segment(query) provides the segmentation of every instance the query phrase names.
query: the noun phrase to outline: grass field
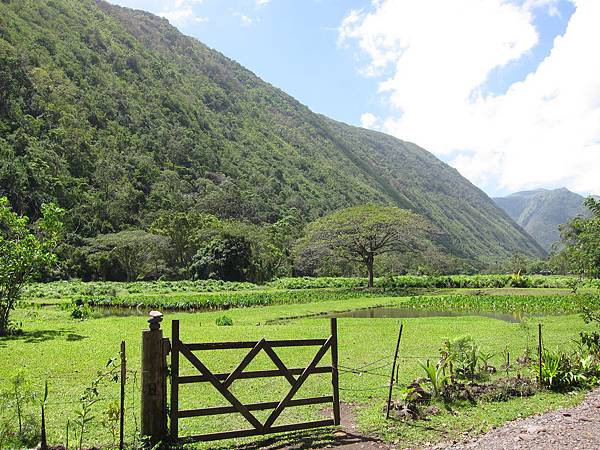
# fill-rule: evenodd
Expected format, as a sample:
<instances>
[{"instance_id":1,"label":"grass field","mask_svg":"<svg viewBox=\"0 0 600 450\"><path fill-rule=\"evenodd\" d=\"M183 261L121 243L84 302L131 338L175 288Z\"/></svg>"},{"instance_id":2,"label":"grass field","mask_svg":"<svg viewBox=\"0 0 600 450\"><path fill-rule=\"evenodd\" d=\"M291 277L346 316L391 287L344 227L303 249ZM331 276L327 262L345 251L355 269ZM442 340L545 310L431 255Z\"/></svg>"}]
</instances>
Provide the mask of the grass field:
<instances>
[{"instance_id":1,"label":"grass field","mask_svg":"<svg viewBox=\"0 0 600 450\"><path fill-rule=\"evenodd\" d=\"M72 301L70 296L55 297L55 305L43 307L26 306L15 311L13 318L21 323L25 332L22 336L0 339L0 391L10 389L10 378L20 368L24 369L32 390L41 391L46 379L50 383L47 416L50 442L64 445L67 419L71 425L71 437L79 397L110 358L117 355L121 339L127 341L129 376L127 417L126 421L127 439L132 444L139 416L139 387L133 379L139 376L141 331L147 326L144 316L115 316L82 320L71 319L69 309L59 304ZM344 318L338 320L340 349L340 393L342 401L356 405L361 431L374 433L401 446L460 437L464 433L476 433L516 417L575 403L582 397L583 393L563 394L544 392L529 398L461 407L454 414L445 411L426 422L413 424L386 420L383 412L391 360L398 331L399 319L358 319ZM383 296L341 296L314 302L291 303L201 312L169 312L165 314L164 331L169 336L171 319L180 319L182 340L188 342L326 337L329 332L329 320L317 316L322 313L385 305L404 305L418 302L419 298ZM499 366L501 362L500 354L506 348L515 356L535 346L535 329L538 321L544 325L544 342L547 347L567 346L585 326L573 307L570 315L537 317L517 324L483 317L438 317L403 319L404 333L401 347L400 384L406 384L422 374L417 361L437 358L439 348L445 339L469 335L486 350L495 353L492 363ZM113 439L110 430L102 424L110 401L118 398L118 385L109 382L99 386L101 400L93 406L93 418L83 439L87 444L110 446ZM244 402L274 401L281 399L289 386L281 379L235 381L233 391ZM236 415L215 418L181 419L181 435L245 427L244 420ZM227 403L209 386L183 387L180 396L182 408L222 405ZM246 351L206 351L205 360L210 370L226 372L233 370ZM287 366L303 367L309 362L315 351L314 347L277 350ZM312 375L296 397L326 395L331 386L328 375ZM321 406L307 406L286 410L280 422L322 418ZM541 306L558 300L562 306L575 300L567 295L542 296L537 300L527 292L527 300L519 299L511 289L508 303L538 301ZM491 298L498 302L498 290L492 298L485 295L454 296L465 291L453 291L453 299L440 306L445 307L463 297L471 309ZM272 368L272 362L260 354L247 370ZM233 326L216 326L215 320L224 313L233 320ZM327 442L328 432L310 432L315 439ZM348 372L379 360L368 371ZM25 407L34 414L38 408L31 402ZM442 303L437 292L435 297L424 301ZM192 373L191 366L183 366L183 371ZM225 441L218 445L229 447L232 443ZM5 407L4 416L11 413ZM259 421L265 415L258 413Z\"/></svg>"}]
</instances>

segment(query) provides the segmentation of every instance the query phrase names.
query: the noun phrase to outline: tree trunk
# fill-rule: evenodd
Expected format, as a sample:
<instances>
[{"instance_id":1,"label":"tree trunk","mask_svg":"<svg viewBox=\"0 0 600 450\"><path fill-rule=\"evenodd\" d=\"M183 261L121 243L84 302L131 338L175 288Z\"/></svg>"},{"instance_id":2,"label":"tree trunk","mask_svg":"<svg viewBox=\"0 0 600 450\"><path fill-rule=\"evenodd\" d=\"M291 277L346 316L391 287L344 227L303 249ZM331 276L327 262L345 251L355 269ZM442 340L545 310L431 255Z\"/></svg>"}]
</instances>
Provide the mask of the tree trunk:
<instances>
[{"instance_id":1,"label":"tree trunk","mask_svg":"<svg viewBox=\"0 0 600 450\"><path fill-rule=\"evenodd\" d=\"M0 336L3 336L8 335L8 320L10 311L10 307L7 303L7 305L2 305L2 307L0 307Z\"/></svg>"},{"instance_id":2,"label":"tree trunk","mask_svg":"<svg viewBox=\"0 0 600 450\"><path fill-rule=\"evenodd\" d=\"M374 279L373 268L374 257L373 254L369 254L366 260L366 264L368 272L368 288L372 288Z\"/></svg>"}]
</instances>

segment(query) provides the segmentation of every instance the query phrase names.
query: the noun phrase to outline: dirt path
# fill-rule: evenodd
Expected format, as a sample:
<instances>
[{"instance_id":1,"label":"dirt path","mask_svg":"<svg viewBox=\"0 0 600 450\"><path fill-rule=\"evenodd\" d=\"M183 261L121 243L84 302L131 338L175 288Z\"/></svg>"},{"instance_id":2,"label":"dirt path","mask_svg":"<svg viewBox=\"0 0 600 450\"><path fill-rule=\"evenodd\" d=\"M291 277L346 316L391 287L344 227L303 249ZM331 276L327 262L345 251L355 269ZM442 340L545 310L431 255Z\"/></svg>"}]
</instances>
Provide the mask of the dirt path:
<instances>
[{"instance_id":1,"label":"dirt path","mask_svg":"<svg viewBox=\"0 0 600 450\"><path fill-rule=\"evenodd\" d=\"M451 450L464 449L474 450L519 449L537 449L541 450L552 449L587 450L600 449L600 388L588 394L583 403L575 407L542 414L512 421L483 435L468 441L451 445L439 444L430 448Z\"/></svg>"},{"instance_id":2,"label":"dirt path","mask_svg":"<svg viewBox=\"0 0 600 450\"><path fill-rule=\"evenodd\" d=\"M431 450L505 450L512 449L525 450L593 450L600 449L600 387L588 394L583 402L575 407L546 413L515 420L484 434L463 442L433 444L424 448ZM328 431L309 430L305 433L293 433L286 437L282 436L253 443L252 445L239 447L241 449L291 450L327 448L354 450L392 450L404 446L385 443L375 437L363 435L356 431L356 416L353 405L342 404L342 423L339 431L332 433Z\"/></svg>"},{"instance_id":3,"label":"dirt path","mask_svg":"<svg viewBox=\"0 0 600 450\"><path fill-rule=\"evenodd\" d=\"M339 430L332 433L330 429L320 429L308 430L304 432L297 432L266 439L247 445L237 447L238 450L253 450L257 449L266 450L289 450L312 449L330 448L350 450L383 450L391 449L392 447L375 437L365 435L358 433L356 423L356 415L354 405L341 403L341 416L342 422ZM324 415L331 417L331 410L323 410Z\"/></svg>"},{"instance_id":4,"label":"dirt path","mask_svg":"<svg viewBox=\"0 0 600 450\"><path fill-rule=\"evenodd\" d=\"M341 425L340 430L334 433L335 442L332 445L332 447L350 450L362 450L381 449L391 449L390 445L385 443L377 438L363 435L357 432L356 417L355 409L353 405L341 403Z\"/></svg>"}]
</instances>

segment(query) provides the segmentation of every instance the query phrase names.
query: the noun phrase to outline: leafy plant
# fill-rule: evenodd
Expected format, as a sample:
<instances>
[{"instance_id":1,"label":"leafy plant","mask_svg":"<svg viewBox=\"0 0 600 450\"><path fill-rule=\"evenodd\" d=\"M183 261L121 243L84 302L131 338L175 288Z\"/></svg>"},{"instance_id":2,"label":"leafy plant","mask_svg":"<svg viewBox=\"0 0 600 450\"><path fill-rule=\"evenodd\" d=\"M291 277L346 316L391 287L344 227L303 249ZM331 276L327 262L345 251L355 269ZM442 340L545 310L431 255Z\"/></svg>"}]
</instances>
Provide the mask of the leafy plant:
<instances>
[{"instance_id":1,"label":"leafy plant","mask_svg":"<svg viewBox=\"0 0 600 450\"><path fill-rule=\"evenodd\" d=\"M217 326L233 326L233 320L229 317L225 315L218 317L215 322Z\"/></svg>"},{"instance_id":2,"label":"leafy plant","mask_svg":"<svg viewBox=\"0 0 600 450\"><path fill-rule=\"evenodd\" d=\"M600 365L595 357L590 354L583 354L576 352L569 354L562 351L544 349L542 356L542 376L541 383L548 388L554 390L563 390L581 386L589 386L597 383L600 372Z\"/></svg>"},{"instance_id":3,"label":"leafy plant","mask_svg":"<svg viewBox=\"0 0 600 450\"><path fill-rule=\"evenodd\" d=\"M28 406L34 402L35 396L33 392L29 381L24 370L20 369L10 377L10 387L5 391L0 393L0 448L15 448L32 447L40 442L40 428L35 416L30 413Z\"/></svg>"},{"instance_id":4,"label":"leafy plant","mask_svg":"<svg viewBox=\"0 0 600 450\"><path fill-rule=\"evenodd\" d=\"M586 352L591 355L597 358L600 358L600 333L596 331L591 332L580 332L579 339L576 343L580 348L582 352Z\"/></svg>"},{"instance_id":5,"label":"leafy plant","mask_svg":"<svg viewBox=\"0 0 600 450\"><path fill-rule=\"evenodd\" d=\"M481 350L479 352L478 359L480 363L479 369L482 374L489 373L494 373L496 370L496 368L490 364L490 361L495 354Z\"/></svg>"},{"instance_id":6,"label":"leafy plant","mask_svg":"<svg viewBox=\"0 0 600 450\"><path fill-rule=\"evenodd\" d=\"M511 287L516 287L520 288L527 287L529 284L527 278L528 277L523 276L519 270L518 272L511 275L510 280L508 284Z\"/></svg>"},{"instance_id":7,"label":"leafy plant","mask_svg":"<svg viewBox=\"0 0 600 450\"><path fill-rule=\"evenodd\" d=\"M487 374L488 361L492 354L481 354L479 346L476 345L471 337L467 336L458 339L446 341L441 350L442 357L449 366L452 377L471 380L484 378ZM478 363L482 361L485 362L481 368Z\"/></svg>"},{"instance_id":8,"label":"leafy plant","mask_svg":"<svg viewBox=\"0 0 600 450\"><path fill-rule=\"evenodd\" d=\"M443 388L448 382L450 378L445 374L445 370L444 363L436 365L431 364L429 360L425 363L427 364L420 363L421 368L423 369L426 375L425 380L431 385L432 391L431 390L432 397L437 398L439 397Z\"/></svg>"},{"instance_id":9,"label":"leafy plant","mask_svg":"<svg viewBox=\"0 0 600 450\"><path fill-rule=\"evenodd\" d=\"M598 304L599 298L598 294L587 293L574 295L485 295L461 295L427 296L411 297L403 306L421 309L457 311L485 311L511 313L517 315L521 313L532 313L536 314L545 313L557 314L564 313L580 313L582 307L595 308ZM529 341L531 338L531 330L522 330L529 335ZM525 323L523 327L530 326Z\"/></svg>"},{"instance_id":10,"label":"leafy plant","mask_svg":"<svg viewBox=\"0 0 600 450\"><path fill-rule=\"evenodd\" d=\"M100 389L101 383L108 380L114 382L118 381L119 374L117 370L119 366L117 363L118 358L114 357L109 360L104 371L99 371L97 377L92 381L90 385L85 388L80 398L78 407L75 411L75 415L74 424L78 427L79 441L78 449L82 450L83 446L84 436L88 423L92 421L95 417L93 414L94 405L100 400Z\"/></svg>"},{"instance_id":11,"label":"leafy plant","mask_svg":"<svg viewBox=\"0 0 600 450\"><path fill-rule=\"evenodd\" d=\"M109 431L112 437L113 441L113 446L115 446L118 435L119 430L120 414L120 406L118 401L115 400L108 403L102 415L101 423L105 429Z\"/></svg>"},{"instance_id":12,"label":"leafy plant","mask_svg":"<svg viewBox=\"0 0 600 450\"><path fill-rule=\"evenodd\" d=\"M72 309L70 315L72 318L81 320L89 318L94 316L95 314L93 310L89 305L85 303L81 305L75 305Z\"/></svg>"},{"instance_id":13,"label":"leafy plant","mask_svg":"<svg viewBox=\"0 0 600 450\"><path fill-rule=\"evenodd\" d=\"M501 354L503 358L503 363L500 367L500 369L506 372L506 376L508 377L509 373L513 366L511 363L510 357L510 353L507 345L505 347Z\"/></svg>"},{"instance_id":14,"label":"leafy plant","mask_svg":"<svg viewBox=\"0 0 600 450\"><path fill-rule=\"evenodd\" d=\"M75 411L75 418L74 423L79 427L79 441L78 450L83 450L83 445L84 433L88 423L93 420L94 416L92 414L92 408L98 400L98 394L97 389L87 387L80 399L79 407Z\"/></svg>"}]
</instances>

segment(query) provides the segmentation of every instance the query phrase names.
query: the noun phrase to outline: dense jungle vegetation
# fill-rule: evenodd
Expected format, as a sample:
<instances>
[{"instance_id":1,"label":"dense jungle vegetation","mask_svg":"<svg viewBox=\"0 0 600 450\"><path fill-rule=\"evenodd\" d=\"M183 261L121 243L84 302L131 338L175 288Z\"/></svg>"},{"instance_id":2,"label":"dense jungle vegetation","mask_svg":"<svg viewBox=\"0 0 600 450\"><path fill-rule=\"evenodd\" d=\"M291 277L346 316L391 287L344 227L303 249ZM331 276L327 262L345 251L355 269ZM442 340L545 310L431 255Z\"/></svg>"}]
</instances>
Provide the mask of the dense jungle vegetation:
<instances>
[{"instance_id":1,"label":"dense jungle vegetation","mask_svg":"<svg viewBox=\"0 0 600 450\"><path fill-rule=\"evenodd\" d=\"M37 220L43 203L53 201L65 210L65 234L70 261L65 269L68 275L127 280L145 275L122 265L116 274L103 251L123 242L145 243L158 250L175 245L177 253L161 259L174 258L177 272L202 274L203 267L191 267L197 243L177 243L165 228L168 220L199 220L194 229L226 229L212 246L212 253L225 246L240 254L279 246L276 239L296 237L307 223L339 208L371 202L398 206L422 215L442 231L439 244L440 263L446 271L449 259L454 270L476 270L506 258L518 250L529 256L541 256L545 252L484 194L454 170L420 147L382 134L345 125L316 114L223 55L178 32L162 18L92 0L0 1L0 191L18 212ZM269 278L278 262L261 258L264 273L251 279ZM201 232L204 246L213 234Z\"/></svg>"}]
</instances>

